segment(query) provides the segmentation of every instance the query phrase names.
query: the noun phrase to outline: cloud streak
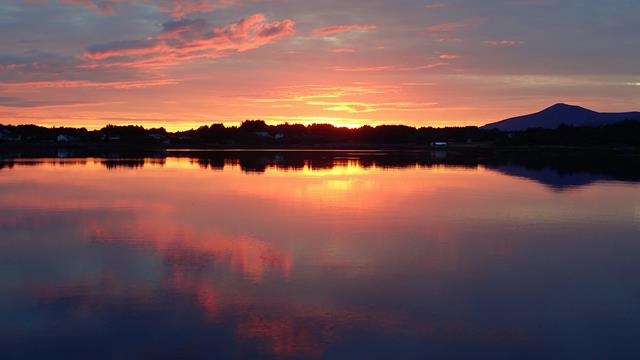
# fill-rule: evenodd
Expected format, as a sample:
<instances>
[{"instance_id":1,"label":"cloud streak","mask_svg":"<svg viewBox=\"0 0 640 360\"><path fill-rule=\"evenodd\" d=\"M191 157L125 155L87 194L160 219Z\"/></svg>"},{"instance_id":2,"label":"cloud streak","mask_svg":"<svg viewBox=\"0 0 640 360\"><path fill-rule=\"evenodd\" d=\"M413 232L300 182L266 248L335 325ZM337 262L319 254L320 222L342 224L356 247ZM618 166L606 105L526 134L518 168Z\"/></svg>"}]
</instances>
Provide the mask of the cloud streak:
<instances>
[{"instance_id":1,"label":"cloud streak","mask_svg":"<svg viewBox=\"0 0 640 360\"><path fill-rule=\"evenodd\" d=\"M483 42L485 44L493 46L516 46L526 44L526 42L521 40L487 40Z\"/></svg>"},{"instance_id":2,"label":"cloud streak","mask_svg":"<svg viewBox=\"0 0 640 360\"><path fill-rule=\"evenodd\" d=\"M376 30L377 26L373 24L353 24L349 25L341 25L325 27L313 30L311 34L314 37L324 37L336 35L341 33L357 31L369 31Z\"/></svg>"},{"instance_id":3,"label":"cloud streak","mask_svg":"<svg viewBox=\"0 0 640 360\"><path fill-rule=\"evenodd\" d=\"M213 59L258 48L295 33L295 22L289 19L281 21L267 22L265 15L261 14L256 14L247 18L222 26L214 26L203 20L190 20L186 19L168 22L163 25L163 29L156 35L143 40L132 40L120 41L90 46L84 54L84 58L96 62L105 62L107 66L119 65L126 66L166 66L196 59Z\"/></svg>"},{"instance_id":4,"label":"cloud streak","mask_svg":"<svg viewBox=\"0 0 640 360\"><path fill-rule=\"evenodd\" d=\"M52 89L50 88L60 89L83 88L109 88L122 90L135 89L140 89L150 87L173 85L180 83L175 79L148 79L144 80L116 81L102 82L83 80L63 80L41 81L19 82L0 82L0 87L10 90Z\"/></svg>"},{"instance_id":5,"label":"cloud streak","mask_svg":"<svg viewBox=\"0 0 640 360\"><path fill-rule=\"evenodd\" d=\"M476 27L484 23L487 20L483 18L478 18L474 19L470 19L461 21L441 23L428 26L427 31L431 33L446 33L460 30L469 28Z\"/></svg>"},{"instance_id":6,"label":"cloud streak","mask_svg":"<svg viewBox=\"0 0 640 360\"><path fill-rule=\"evenodd\" d=\"M53 100L43 100L25 99L17 97L0 97L0 107L17 108L39 108L62 107L91 106L102 105L106 104L103 102L91 102L75 101Z\"/></svg>"},{"instance_id":7,"label":"cloud streak","mask_svg":"<svg viewBox=\"0 0 640 360\"><path fill-rule=\"evenodd\" d=\"M335 71L342 72L403 72L416 71L427 70L448 65L448 63L444 62L435 62L421 65L413 66L387 65L379 66L375 66L367 67L369 66L357 67L342 67L334 68Z\"/></svg>"},{"instance_id":8,"label":"cloud streak","mask_svg":"<svg viewBox=\"0 0 640 360\"><path fill-rule=\"evenodd\" d=\"M193 13L200 12L210 12L220 8L236 5L242 2L242 0L58 0L60 4L82 6L87 9L99 12L105 15L112 15L116 13L116 9L121 5L132 4L142 4L156 7L159 11L170 14L175 17L180 18Z\"/></svg>"}]
</instances>

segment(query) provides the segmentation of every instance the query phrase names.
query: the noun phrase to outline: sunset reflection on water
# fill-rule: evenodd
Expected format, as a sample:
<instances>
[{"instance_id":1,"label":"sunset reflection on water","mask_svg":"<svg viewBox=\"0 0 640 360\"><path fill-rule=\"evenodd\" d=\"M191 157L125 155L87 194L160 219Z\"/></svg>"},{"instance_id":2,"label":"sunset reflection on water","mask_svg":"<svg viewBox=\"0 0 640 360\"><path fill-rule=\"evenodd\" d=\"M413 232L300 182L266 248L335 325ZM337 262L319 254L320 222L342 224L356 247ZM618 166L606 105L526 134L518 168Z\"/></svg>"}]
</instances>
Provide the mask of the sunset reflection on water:
<instances>
[{"instance_id":1,"label":"sunset reflection on water","mask_svg":"<svg viewBox=\"0 0 640 360\"><path fill-rule=\"evenodd\" d=\"M626 333L640 314L640 305L635 296L640 289L631 275L640 269L639 224L637 214L640 186L629 182L596 182L562 192L538 182L485 166L419 165L389 166L341 155L330 159L308 159L285 165L277 156L260 154L269 158L245 167L240 160L181 157L130 159L17 160L0 171L0 242L2 339L0 345L15 357L54 354L61 356L95 355L98 348L106 359L127 355L149 357L232 357L323 358L383 357L415 358L449 355L453 357L536 354L547 355L586 353L589 344L605 355L613 349L633 349L637 346L609 336L599 337L603 330Z\"/></svg>"}]
</instances>

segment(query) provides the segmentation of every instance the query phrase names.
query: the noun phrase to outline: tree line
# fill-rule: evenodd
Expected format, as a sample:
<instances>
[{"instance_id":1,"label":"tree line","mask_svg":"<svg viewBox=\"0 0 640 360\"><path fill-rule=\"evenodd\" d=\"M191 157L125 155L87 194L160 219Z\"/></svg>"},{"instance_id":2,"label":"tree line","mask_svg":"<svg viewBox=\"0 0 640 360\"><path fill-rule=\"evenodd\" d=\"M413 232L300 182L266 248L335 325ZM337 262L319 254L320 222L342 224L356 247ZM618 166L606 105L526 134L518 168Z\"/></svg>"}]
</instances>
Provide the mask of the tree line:
<instances>
[{"instance_id":1,"label":"tree line","mask_svg":"<svg viewBox=\"0 0 640 360\"><path fill-rule=\"evenodd\" d=\"M108 125L98 130L88 130L84 128L56 127L50 128L33 125L0 125L0 143L26 143L115 144L137 146L201 146L205 147L252 146L276 146L351 145L386 145L427 146L435 142L444 142L448 144L485 144L499 146L524 146L547 145L581 146L640 145L640 121L627 121L599 127L576 127L563 125L556 129L531 129L519 132L504 132L497 130L488 130L473 126L437 128L429 127L413 127L402 125L365 126L358 128L337 127L329 124L314 124L310 125L290 124L269 125L261 120L248 120L237 126L226 126L222 124L213 124L186 131L170 132L163 128L146 129L141 126L122 126Z\"/></svg>"}]
</instances>

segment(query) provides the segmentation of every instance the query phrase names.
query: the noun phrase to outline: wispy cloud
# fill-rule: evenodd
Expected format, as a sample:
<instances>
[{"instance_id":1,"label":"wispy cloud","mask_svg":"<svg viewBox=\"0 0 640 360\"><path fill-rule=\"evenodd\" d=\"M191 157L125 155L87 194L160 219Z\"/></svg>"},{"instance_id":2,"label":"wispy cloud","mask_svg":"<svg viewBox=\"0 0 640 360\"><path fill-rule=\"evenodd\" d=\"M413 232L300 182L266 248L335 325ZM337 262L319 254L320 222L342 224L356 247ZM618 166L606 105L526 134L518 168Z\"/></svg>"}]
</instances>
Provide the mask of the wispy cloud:
<instances>
[{"instance_id":1,"label":"wispy cloud","mask_svg":"<svg viewBox=\"0 0 640 360\"><path fill-rule=\"evenodd\" d=\"M350 25L340 25L327 27L316 29L312 31L311 35L315 37L324 37L334 35L341 33L355 31L369 31L377 29L377 26L373 24L352 24Z\"/></svg>"},{"instance_id":2,"label":"wispy cloud","mask_svg":"<svg viewBox=\"0 0 640 360\"><path fill-rule=\"evenodd\" d=\"M120 5L131 4L141 4L155 6L159 11L171 14L172 16L180 18L192 13L201 12L209 12L221 8L238 4L243 0L58 0L60 4L82 6L87 9L99 12L106 15L113 15Z\"/></svg>"},{"instance_id":3,"label":"wispy cloud","mask_svg":"<svg viewBox=\"0 0 640 360\"><path fill-rule=\"evenodd\" d=\"M355 51L354 49L350 48L334 48L336 49L331 49L328 51L335 53L354 53Z\"/></svg>"},{"instance_id":4,"label":"wispy cloud","mask_svg":"<svg viewBox=\"0 0 640 360\"><path fill-rule=\"evenodd\" d=\"M487 20L484 18L474 18L476 19L471 19L460 21L442 23L431 25L427 27L427 31L431 33L443 33L455 31L469 28L476 27L484 23Z\"/></svg>"},{"instance_id":5,"label":"wispy cloud","mask_svg":"<svg viewBox=\"0 0 640 360\"><path fill-rule=\"evenodd\" d=\"M385 111L420 111L428 109L439 104L435 102L385 102L381 103L369 102L351 102L347 101L339 102L317 101L310 101L305 104L311 105L322 106L324 110L329 111L353 113L367 113Z\"/></svg>"},{"instance_id":6,"label":"wispy cloud","mask_svg":"<svg viewBox=\"0 0 640 360\"><path fill-rule=\"evenodd\" d=\"M447 5L443 3L434 3L432 4L428 4L423 7L428 10L433 10L445 8Z\"/></svg>"},{"instance_id":7,"label":"wispy cloud","mask_svg":"<svg viewBox=\"0 0 640 360\"><path fill-rule=\"evenodd\" d=\"M66 107L87 106L91 106L102 105L107 104L104 102L90 102L78 101L56 100L39 100L27 99L16 97L0 97L0 107L19 108L33 108Z\"/></svg>"},{"instance_id":8,"label":"wispy cloud","mask_svg":"<svg viewBox=\"0 0 640 360\"><path fill-rule=\"evenodd\" d=\"M30 51L20 54L0 54L0 71L10 71L18 73L44 73L53 74L63 72L71 68L78 63L77 59L71 56L50 53L37 51Z\"/></svg>"},{"instance_id":9,"label":"wispy cloud","mask_svg":"<svg viewBox=\"0 0 640 360\"><path fill-rule=\"evenodd\" d=\"M110 88L123 90L132 89L137 89L151 87L173 85L180 83L175 79L148 79L146 80L114 81L103 82L83 80L62 80L40 81L16 82L0 82L0 86L9 90L26 90L52 88L62 89L71 88Z\"/></svg>"},{"instance_id":10,"label":"wispy cloud","mask_svg":"<svg viewBox=\"0 0 640 360\"><path fill-rule=\"evenodd\" d=\"M324 111L351 113L368 113L388 111L404 112L429 110L438 105L436 102L392 101L379 102L365 99L372 95L382 95L389 96L401 90L401 86L393 86L370 83L358 83L348 86L327 87L318 85L307 85L283 88L282 92L270 97L262 97L255 95L237 98L242 101L260 105L260 107L279 108L288 108L306 105L313 107L319 107Z\"/></svg>"},{"instance_id":11,"label":"wispy cloud","mask_svg":"<svg viewBox=\"0 0 640 360\"><path fill-rule=\"evenodd\" d=\"M282 87L277 93L270 96L261 96L257 95L238 97L245 102L263 103L304 102L319 99L334 99L357 96L381 94L388 94L397 90L397 87L389 85L383 85L367 83L339 86L306 85Z\"/></svg>"},{"instance_id":12,"label":"wispy cloud","mask_svg":"<svg viewBox=\"0 0 640 360\"><path fill-rule=\"evenodd\" d=\"M90 60L98 62L97 66L164 66L173 65L189 60L206 58L211 59L223 57L236 53L255 49L293 34L295 30L295 22L289 19L281 21L267 22L264 14L256 14L247 18L229 24L225 26L214 26L203 20L178 20L165 23L162 30L154 36L141 40L134 40L118 41L90 46L84 54L84 58Z\"/></svg>"},{"instance_id":13,"label":"wispy cloud","mask_svg":"<svg viewBox=\"0 0 640 360\"><path fill-rule=\"evenodd\" d=\"M431 63L414 66L387 65L379 66L373 66L351 67L340 67L334 68L335 71L344 72L401 72L414 71L427 70L447 65L449 64L445 62L434 62L436 63Z\"/></svg>"},{"instance_id":14,"label":"wispy cloud","mask_svg":"<svg viewBox=\"0 0 640 360\"><path fill-rule=\"evenodd\" d=\"M495 46L514 46L526 44L526 42L521 40L488 40L484 41L484 44Z\"/></svg>"},{"instance_id":15,"label":"wispy cloud","mask_svg":"<svg viewBox=\"0 0 640 360\"><path fill-rule=\"evenodd\" d=\"M436 83L430 82L408 82L400 84L403 86L432 86L436 85Z\"/></svg>"}]
</instances>

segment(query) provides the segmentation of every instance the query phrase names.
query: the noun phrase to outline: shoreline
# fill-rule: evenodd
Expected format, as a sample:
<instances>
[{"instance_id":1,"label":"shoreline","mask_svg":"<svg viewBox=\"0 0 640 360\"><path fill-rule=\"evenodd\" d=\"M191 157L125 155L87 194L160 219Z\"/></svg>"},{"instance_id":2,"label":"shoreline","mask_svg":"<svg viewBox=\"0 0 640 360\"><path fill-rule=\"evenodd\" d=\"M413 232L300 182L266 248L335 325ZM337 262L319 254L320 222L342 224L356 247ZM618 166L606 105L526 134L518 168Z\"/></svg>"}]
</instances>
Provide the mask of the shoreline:
<instances>
[{"instance_id":1,"label":"shoreline","mask_svg":"<svg viewBox=\"0 0 640 360\"><path fill-rule=\"evenodd\" d=\"M180 151L229 151L233 150L244 151L250 150L263 151L302 151L311 150L360 151L364 150L371 151L412 150L416 151L461 150L471 151L476 150L596 150L619 151L635 151L640 152L640 146L620 145L594 145L590 146L534 144L524 145L505 145L493 143L475 143L471 144L457 143L451 143L445 146L435 146L429 145L384 143L378 144L335 143L319 144L257 145L230 144L226 145L212 144L190 144L166 146L162 145L142 145L118 143L69 143L47 142L0 142L0 151L8 150L134 150L175 152Z\"/></svg>"}]
</instances>

